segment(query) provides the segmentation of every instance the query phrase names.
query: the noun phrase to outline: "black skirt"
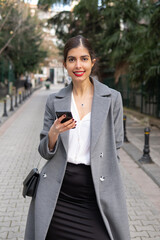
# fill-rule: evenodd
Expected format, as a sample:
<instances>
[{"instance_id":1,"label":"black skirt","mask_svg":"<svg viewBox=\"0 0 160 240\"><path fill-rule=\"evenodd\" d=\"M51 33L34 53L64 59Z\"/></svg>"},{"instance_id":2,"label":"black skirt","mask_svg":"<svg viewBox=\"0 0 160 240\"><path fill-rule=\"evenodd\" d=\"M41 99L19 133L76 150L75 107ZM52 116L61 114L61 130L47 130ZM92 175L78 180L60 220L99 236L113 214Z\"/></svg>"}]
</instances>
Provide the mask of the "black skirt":
<instances>
[{"instance_id":1,"label":"black skirt","mask_svg":"<svg viewBox=\"0 0 160 240\"><path fill-rule=\"evenodd\" d=\"M67 163L66 171L60 192L56 207L47 233L46 240L106 240L110 240L110 238L107 231L98 208L92 178L90 166L87 166L83 164L77 164Z\"/></svg>"}]
</instances>

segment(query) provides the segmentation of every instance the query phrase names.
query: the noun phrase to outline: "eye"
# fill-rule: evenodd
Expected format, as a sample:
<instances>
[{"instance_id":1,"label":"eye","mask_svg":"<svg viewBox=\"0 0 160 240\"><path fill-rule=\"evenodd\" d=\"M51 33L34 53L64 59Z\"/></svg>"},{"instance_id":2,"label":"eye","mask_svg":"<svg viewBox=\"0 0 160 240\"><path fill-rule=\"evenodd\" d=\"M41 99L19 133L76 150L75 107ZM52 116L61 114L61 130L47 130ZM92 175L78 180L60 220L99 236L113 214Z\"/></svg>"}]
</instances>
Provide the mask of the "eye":
<instances>
[{"instance_id":1,"label":"eye","mask_svg":"<svg viewBox=\"0 0 160 240\"><path fill-rule=\"evenodd\" d=\"M69 61L70 62L74 62L75 59L73 58L69 58L68 62Z\"/></svg>"},{"instance_id":2,"label":"eye","mask_svg":"<svg viewBox=\"0 0 160 240\"><path fill-rule=\"evenodd\" d=\"M88 61L88 58L87 57L83 57L82 60L84 61Z\"/></svg>"}]
</instances>

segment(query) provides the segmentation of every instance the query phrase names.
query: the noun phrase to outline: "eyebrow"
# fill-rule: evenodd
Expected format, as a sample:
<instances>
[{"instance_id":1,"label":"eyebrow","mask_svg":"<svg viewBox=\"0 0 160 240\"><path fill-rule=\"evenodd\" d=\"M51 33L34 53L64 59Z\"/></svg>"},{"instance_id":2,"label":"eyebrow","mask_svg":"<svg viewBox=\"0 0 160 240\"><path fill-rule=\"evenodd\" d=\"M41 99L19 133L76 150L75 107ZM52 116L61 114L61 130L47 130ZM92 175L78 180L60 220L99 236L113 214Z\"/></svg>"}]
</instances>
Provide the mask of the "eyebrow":
<instances>
[{"instance_id":1,"label":"eyebrow","mask_svg":"<svg viewBox=\"0 0 160 240\"><path fill-rule=\"evenodd\" d=\"M69 56L66 58L75 58L75 56ZM82 55L84 56L79 56L82 57L89 57L89 55Z\"/></svg>"}]
</instances>

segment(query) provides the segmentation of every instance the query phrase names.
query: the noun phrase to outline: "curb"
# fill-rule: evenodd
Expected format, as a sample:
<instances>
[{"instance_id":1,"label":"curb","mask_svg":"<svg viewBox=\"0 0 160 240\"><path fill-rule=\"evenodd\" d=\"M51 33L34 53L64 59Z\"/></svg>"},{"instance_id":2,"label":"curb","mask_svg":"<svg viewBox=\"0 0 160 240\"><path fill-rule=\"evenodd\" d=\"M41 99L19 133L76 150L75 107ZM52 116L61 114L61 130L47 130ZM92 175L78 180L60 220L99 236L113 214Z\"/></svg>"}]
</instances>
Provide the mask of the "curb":
<instances>
[{"instance_id":1,"label":"curb","mask_svg":"<svg viewBox=\"0 0 160 240\"><path fill-rule=\"evenodd\" d=\"M133 116L139 120L142 124L147 123L148 125L158 127L156 128L160 129L160 119L147 115L146 115L134 110L126 108L125 106L124 108L124 114Z\"/></svg>"},{"instance_id":2,"label":"curb","mask_svg":"<svg viewBox=\"0 0 160 240\"><path fill-rule=\"evenodd\" d=\"M133 160L151 179L158 185L159 188L160 186L160 168L156 163L146 164L141 164L138 160L142 157L142 153L134 144L130 143L124 143L122 147L122 148Z\"/></svg>"}]
</instances>

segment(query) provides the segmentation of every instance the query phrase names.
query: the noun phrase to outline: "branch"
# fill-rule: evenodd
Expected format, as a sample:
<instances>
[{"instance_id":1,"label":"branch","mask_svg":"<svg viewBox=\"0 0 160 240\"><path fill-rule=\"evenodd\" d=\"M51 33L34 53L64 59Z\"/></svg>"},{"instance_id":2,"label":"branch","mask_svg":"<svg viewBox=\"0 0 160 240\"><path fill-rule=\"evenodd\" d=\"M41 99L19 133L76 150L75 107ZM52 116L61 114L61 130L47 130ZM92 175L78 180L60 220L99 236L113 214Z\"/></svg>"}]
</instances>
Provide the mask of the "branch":
<instances>
[{"instance_id":1,"label":"branch","mask_svg":"<svg viewBox=\"0 0 160 240\"><path fill-rule=\"evenodd\" d=\"M22 23L20 24L15 28L14 33L8 40L6 44L5 44L3 48L0 49L0 56L2 53L10 43L16 35L17 31L19 30L22 25ZM27 26L23 28L22 32L27 30L31 27L29 26Z\"/></svg>"},{"instance_id":2,"label":"branch","mask_svg":"<svg viewBox=\"0 0 160 240\"><path fill-rule=\"evenodd\" d=\"M6 16L1 26L0 27L0 31L1 31L7 20L12 10L15 3L14 1L11 3L10 4L8 0L8 3L6 0L5 7L9 7L10 8L9 11Z\"/></svg>"},{"instance_id":3,"label":"branch","mask_svg":"<svg viewBox=\"0 0 160 240\"><path fill-rule=\"evenodd\" d=\"M12 8L10 8L8 13L7 14L7 15L4 20L1 26L0 27L0 31L1 31L7 20L12 10Z\"/></svg>"},{"instance_id":4,"label":"branch","mask_svg":"<svg viewBox=\"0 0 160 240\"><path fill-rule=\"evenodd\" d=\"M21 24L17 26L14 31L13 35L9 38L7 42L4 46L5 47L1 48L0 52L0 56L5 49L10 43L14 37L15 37L17 32L21 25Z\"/></svg>"}]
</instances>

